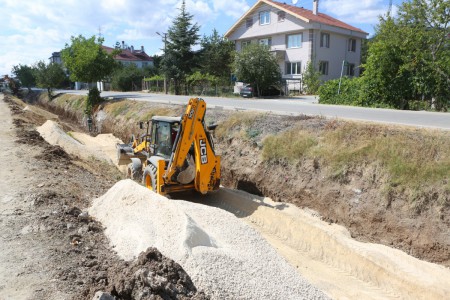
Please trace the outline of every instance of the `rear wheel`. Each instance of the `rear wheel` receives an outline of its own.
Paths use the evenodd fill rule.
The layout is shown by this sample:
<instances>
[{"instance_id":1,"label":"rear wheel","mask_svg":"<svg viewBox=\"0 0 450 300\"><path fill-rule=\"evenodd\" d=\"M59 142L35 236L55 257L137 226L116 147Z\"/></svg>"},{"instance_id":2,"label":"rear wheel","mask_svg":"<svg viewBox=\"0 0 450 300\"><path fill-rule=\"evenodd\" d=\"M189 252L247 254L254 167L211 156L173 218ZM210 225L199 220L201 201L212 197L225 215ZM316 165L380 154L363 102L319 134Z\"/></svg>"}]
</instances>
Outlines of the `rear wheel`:
<instances>
[{"instance_id":1,"label":"rear wheel","mask_svg":"<svg viewBox=\"0 0 450 300\"><path fill-rule=\"evenodd\" d=\"M155 192L157 192L156 185L157 182L156 177L156 167L150 164L144 169L143 178L142 180L144 185L149 189Z\"/></svg>"}]
</instances>

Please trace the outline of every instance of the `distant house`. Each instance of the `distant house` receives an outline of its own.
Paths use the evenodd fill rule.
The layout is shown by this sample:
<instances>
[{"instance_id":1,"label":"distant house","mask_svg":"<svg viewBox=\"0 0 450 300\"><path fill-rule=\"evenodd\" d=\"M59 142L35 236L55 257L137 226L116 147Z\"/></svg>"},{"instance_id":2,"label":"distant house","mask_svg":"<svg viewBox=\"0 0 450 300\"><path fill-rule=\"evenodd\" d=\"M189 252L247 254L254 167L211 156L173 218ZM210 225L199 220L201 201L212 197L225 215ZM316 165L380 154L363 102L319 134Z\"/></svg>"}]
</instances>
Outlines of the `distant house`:
<instances>
[{"instance_id":1,"label":"distant house","mask_svg":"<svg viewBox=\"0 0 450 300\"><path fill-rule=\"evenodd\" d=\"M49 59L50 63L53 63L62 64L61 56L60 52L53 52L51 57Z\"/></svg>"},{"instance_id":2,"label":"distant house","mask_svg":"<svg viewBox=\"0 0 450 300\"><path fill-rule=\"evenodd\" d=\"M339 78L342 70L344 76L358 76L361 53L361 44L368 34L362 30L319 12L319 0L313 0L313 10L306 9L270 0L259 0L225 33L225 37L235 42L236 50L239 51L250 43L257 43L267 45L277 58L282 72L283 78L287 80L292 79L301 79L301 74L305 69L308 62L312 61L316 67L322 74L322 80Z\"/></svg>"},{"instance_id":3,"label":"distant house","mask_svg":"<svg viewBox=\"0 0 450 300\"><path fill-rule=\"evenodd\" d=\"M153 58L147 55L144 50L144 46L141 46L141 50L135 50L133 46L130 47L126 46L124 42L122 42L122 46L117 49L121 49L121 53L115 56L114 59L124 65L135 64L139 68L144 68L148 66L154 66ZM89 83L75 82L74 89L78 90L83 89L87 89L96 83ZM50 62L62 64L60 52L53 52L51 57L49 58ZM100 91L107 90L109 89L109 84L104 82L97 82L96 85ZM101 46L106 52L110 53L117 48L106 47L108 46Z\"/></svg>"},{"instance_id":4,"label":"distant house","mask_svg":"<svg viewBox=\"0 0 450 300\"><path fill-rule=\"evenodd\" d=\"M122 45L118 49L122 51L122 52L113 58L124 65L135 64L139 68L144 68L149 66L153 66L153 58L147 55L144 50L144 46L141 46L141 50L135 50L133 46L129 47L122 41ZM106 47L108 46L102 46L103 49L109 53L110 53L117 48Z\"/></svg>"}]
</instances>

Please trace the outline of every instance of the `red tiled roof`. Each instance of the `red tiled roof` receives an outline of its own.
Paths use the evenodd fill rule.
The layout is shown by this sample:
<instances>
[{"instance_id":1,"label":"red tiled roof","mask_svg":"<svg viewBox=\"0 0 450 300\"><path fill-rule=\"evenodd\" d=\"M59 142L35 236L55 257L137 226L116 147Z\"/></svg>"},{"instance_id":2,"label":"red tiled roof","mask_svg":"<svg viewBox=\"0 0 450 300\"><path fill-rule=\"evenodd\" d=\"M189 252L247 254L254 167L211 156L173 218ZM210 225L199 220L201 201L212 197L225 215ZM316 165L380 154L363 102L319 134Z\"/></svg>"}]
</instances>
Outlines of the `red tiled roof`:
<instances>
[{"instance_id":1,"label":"red tiled roof","mask_svg":"<svg viewBox=\"0 0 450 300\"><path fill-rule=\"evenodd\" d=\"M264 2L273 4L289 12L302 18L308 19L310 21L324 24L328 25L342 28L367 34L367 33L360 29L345 23L330 16L326 14L318 12L317 16L310 10L282 3L275 1L269 0L265 0Z\"/></svg>"},{"instance_id":2,"label":"red tiled roof","mask_svg":"<svg viewBox=\"0 0 450 300\"><path fill-rule=\"evenodd\" d=\"M135 50L133 53L129 50L125 49L121 49L122 52L114 57L116 60L129 61L145 61L149 62L154 60L144 52L143 52L139 50ZM111 53L111 52L116 49L110 47L104 46L102 46L103 49L109 53Z\"/></svg>"}]
</instances>

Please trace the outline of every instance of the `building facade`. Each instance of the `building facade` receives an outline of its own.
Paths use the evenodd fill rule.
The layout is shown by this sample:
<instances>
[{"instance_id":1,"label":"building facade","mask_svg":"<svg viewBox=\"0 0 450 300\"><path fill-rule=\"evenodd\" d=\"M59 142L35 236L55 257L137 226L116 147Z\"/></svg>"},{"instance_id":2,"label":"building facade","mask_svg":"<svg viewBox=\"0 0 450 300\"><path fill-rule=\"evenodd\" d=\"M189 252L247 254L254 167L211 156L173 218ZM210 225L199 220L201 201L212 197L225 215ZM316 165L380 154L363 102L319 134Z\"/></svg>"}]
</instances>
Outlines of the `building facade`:
<instances>
[{"instance_id":1,"label":"building facade","mask_svg":"<svg viewBox=\"0 0 450 300\"><path fill-rule=\"evenodd\" d=\"M145 53L144 46L143 46L138 50L133 48L135 46L126 46L123 40L121 45L115 48L108 47L106 46L102 46L103 49L109 53L116 49L121 50L121 53L115 56L114 55L114 59L124 65L135 64L138 68L142 68L149 67L153 66L153 59Z\"/></svg>"},{"instance_id":2,"label":"building facade","mask_svg":"<svg viewBox=\"0 0 450 300\"><path fill-rule=\"evenodd\" d=\"M237 52L250 43L257 43L267 45L277 58L284 79L300 79L309 61L313 62L317 70L321 72L323 80L335 79L341 76L358 76L361 54L361 48L362 40L366 38L368 34L362 30L319 12L319 0L313 1L313 11L291 5L269 0L259 0L226 33L225 37L235 42Z\"/></svg>"}]
</instances>

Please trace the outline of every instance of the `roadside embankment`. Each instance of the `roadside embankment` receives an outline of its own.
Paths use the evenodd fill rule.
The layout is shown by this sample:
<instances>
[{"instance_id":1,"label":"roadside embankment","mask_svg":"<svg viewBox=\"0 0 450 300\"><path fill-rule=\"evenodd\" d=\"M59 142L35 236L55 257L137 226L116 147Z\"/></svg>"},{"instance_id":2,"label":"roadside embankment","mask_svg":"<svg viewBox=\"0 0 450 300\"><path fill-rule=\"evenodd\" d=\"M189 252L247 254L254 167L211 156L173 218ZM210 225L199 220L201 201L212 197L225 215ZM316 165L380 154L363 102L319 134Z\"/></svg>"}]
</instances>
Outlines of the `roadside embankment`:
<instances>
[{"instance_id":1,"label":"roadside embankment","mask_svg":"<svg viewBox=\"0 0 450 300\"><path fill-rule=\"evenodd\" d=\"M292 288L303 288L288 275L278 271L278 263L265 265L262 261L279 261L261 254L268 251L254 251L245 247L260 249L261 245L253 244L255 240L261 241L259 234L291 264L285 271L294 268L310 282L333 298L397 299L412 298L442 299L448 294L449 270L445 267L419 260L391 247L356 241L345 228L322 218L318 213L307 208L301 209L284 202L274 202L267 198L255 196L242 192L225 189L202 198L194 197L188 202L179 200L171 201L150 192L133 182L128 180L119 182L105 194L94 201L91 213L105 225L107 234L115 250L125 259L134 259L141 250L153 245L179 262L190 274L195 284L217 298L234 297L235 288L251 298L266 295L263 289L253 290L253 281L262 282L271 281L260 274L277 274L280 279L270 276L271 280L284 283L285 298L290 298ZM262 164L275 165L275 161L265 160L267 142L259 137L296 122L316 129L321 129L315 119L284 119L279 123L271 122L278 117L241 114L224 119L223 123L232 122L232 126L224 126L225 131L215 133L219 140L226 138L229 147L221 149L233 158L242 158L240 165L229 166L234 176L257 176ZM289 135L291 144L297 144L296 155L300 157L309 149L320 144L311 133L303 129L301 136ZM272 173L265 170L265 180L241 180L237 182L240 188L262 193L260 187L268 182ZM273 188L278 192L290 184L287 177L292 175L288 163L299 164L294 161L280 160L276 162L286 168L287 172L274 172L275 176L283 174L285 182ZM368 201L362 190L353 187L351 192L358 195L346 200L357 206ZM257 230L249 236L244 235L248 232L241 220ZM310 173L314 174L325 167L312 163ZM244 282L245 286L241 288L233 278L243 278L237 282ZM255 127L259 122L266 122L264 127ZM339 182L345 195L345 182ZM282 131L277 137L283 137L286 131ZM269 282L263 285L274 289ZM253 153L260 153L262 157L255 157ZM435 151L440 153L440 147L436 146ZM298 175L304 178L309 172ZM231 270L236 274L226 274ZM260 128L261 132L253 132ZM239 145L232 144L239 141ZM222 263L222 259L229 263Z\"/></svg>"},{"instance_id":2,"label":"roadside embankment","mask_svg":"<svg viewBox=\"0 0 450 300\"><path fill-rule=\"evenodd\" d=\"M345 226L353 237L362 241L377 243L400 249L415 257L450 267L450 171L450 133L446 131L431 130L324 119L319 117L292 117L246 112L234 112L208 108L205 121L220 123L215 133L216 150L222 157L222 183L227 187L241 189L257 195L263 195L278 201L291 203L317 211L323 220ZM178 116L184 111L181 106L122 100L104 102L96 112L96 119L101 120L101 132L110 132L123 140L129 140L131 134L139 134L138 121L146 121L154 115ZM71 115L81 111L83 96L63 95L44 105ZM83 117L79 114L79 122L83 124Z\"/></svg>"}]
</instances>

